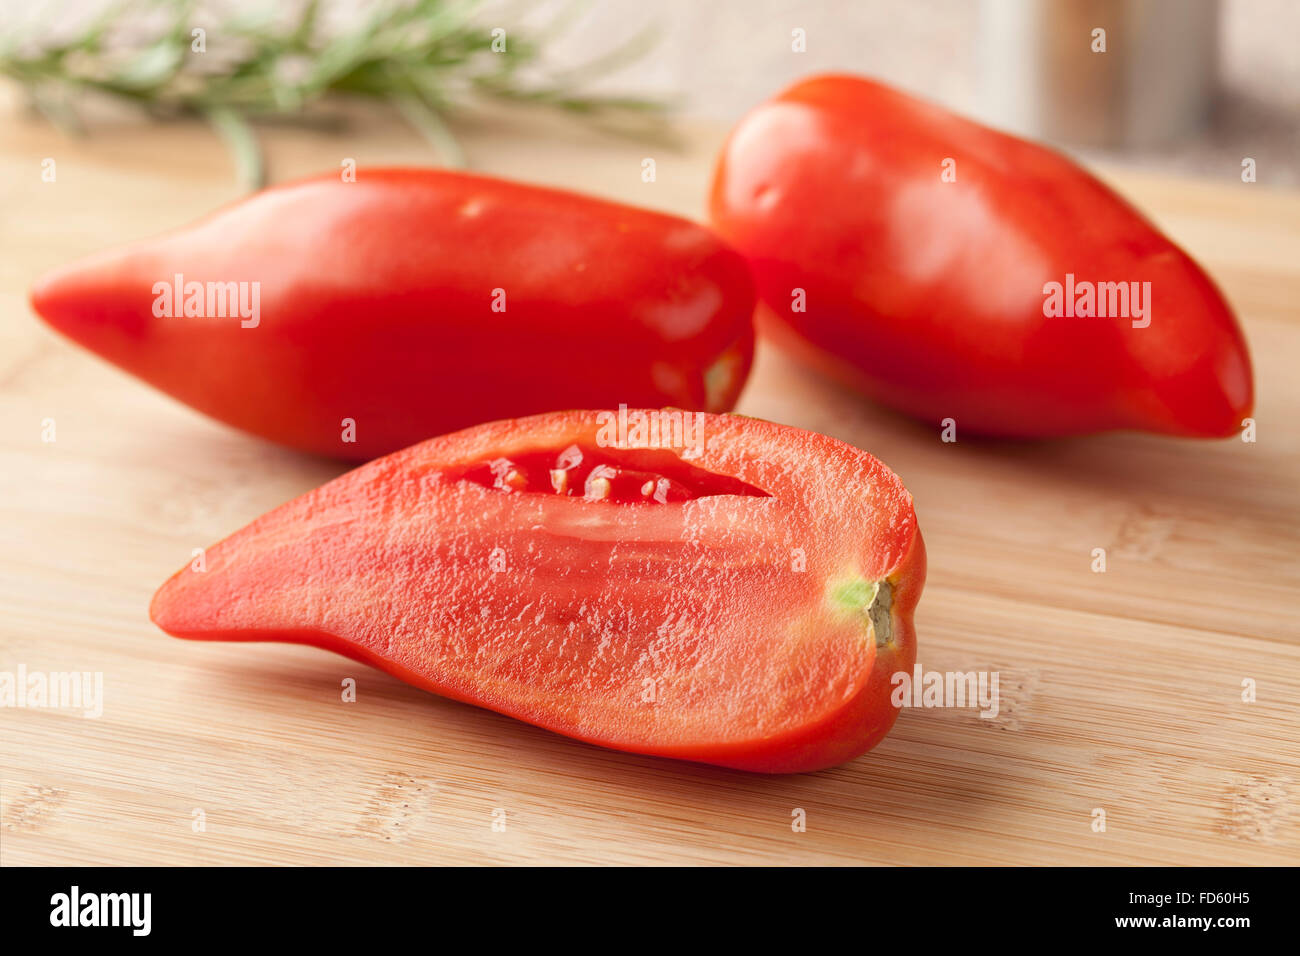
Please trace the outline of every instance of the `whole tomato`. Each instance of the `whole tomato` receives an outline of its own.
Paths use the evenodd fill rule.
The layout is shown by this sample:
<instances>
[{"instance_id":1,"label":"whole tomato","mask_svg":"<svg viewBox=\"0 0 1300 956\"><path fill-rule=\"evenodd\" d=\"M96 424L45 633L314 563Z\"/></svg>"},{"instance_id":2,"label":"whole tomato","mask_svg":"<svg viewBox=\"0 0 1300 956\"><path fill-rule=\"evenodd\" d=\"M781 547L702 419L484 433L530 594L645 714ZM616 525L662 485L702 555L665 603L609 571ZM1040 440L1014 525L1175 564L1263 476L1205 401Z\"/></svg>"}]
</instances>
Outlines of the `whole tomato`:
<instances>
[{"instance_id":1,"label":"whole tomato","mask_svg":"<svg viewBox=\"0 0 1300 956\"><path fill-rule=\"evenodd\" d=\"M48 275L33 288L32 305L54 328L156 387L216 419L292 447L342 458L371 459L426 438L490 420L560 409L626 404L720 411L731 408L749 370L753 341L753 288L744 261L704 227L684 219L571 193L486 177L431 169L363 169L354 183L332 174L268 189L172 234L103 252Z\"/></svg>"},{"instance_id":2,"label":"whole tomato","mask_svg":"<svg viewBox=\"0 0 1300 956\"><path fill-rule=\"evenodd\" d=\"M1001 133L877 83L852 76L828 75L802 81L754 110L734 129L721 154L712 191L712 220L721 234L750 259L762 302L759 327L824 370L887 405L933 423L952 418L959 429L1001 436L1051 436L1130 428L1187 436L1225 436L1235 433L1254 403L1251 366L1241 329L1220 292L1197 264L1123 199L1069 159L1044 147Z\"/></svg>"}]
</instances>

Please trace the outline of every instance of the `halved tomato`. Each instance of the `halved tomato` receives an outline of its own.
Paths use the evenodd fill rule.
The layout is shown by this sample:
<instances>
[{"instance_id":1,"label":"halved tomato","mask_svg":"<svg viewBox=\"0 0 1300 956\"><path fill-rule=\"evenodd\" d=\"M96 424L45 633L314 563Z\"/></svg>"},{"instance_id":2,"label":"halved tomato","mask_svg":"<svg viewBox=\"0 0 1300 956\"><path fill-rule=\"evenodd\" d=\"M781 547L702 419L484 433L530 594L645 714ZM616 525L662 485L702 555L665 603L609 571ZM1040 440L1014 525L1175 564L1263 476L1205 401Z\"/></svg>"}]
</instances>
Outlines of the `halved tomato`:
<instances>
[{"instance_id":1,"label":"halved tomato","mask_svg":"<svg viewBox=\"0 0 1300 956\"><path fill-rule=\"evenodd\" d=\"M347 654L420 687L605 747L768 772L801 772L832 766L865 752L886 734L898 714L890 699L892 674L914 667L913 613L924 578L924 551L910 496L898 478L873 457L835 439L751 418L676 411L561 412L493 423L430 440L369 463L267 514L206 552L206 571L181 570L156 593L150 613L160 628L181 638L302 642Z\"/></svg>"}]
</instances>

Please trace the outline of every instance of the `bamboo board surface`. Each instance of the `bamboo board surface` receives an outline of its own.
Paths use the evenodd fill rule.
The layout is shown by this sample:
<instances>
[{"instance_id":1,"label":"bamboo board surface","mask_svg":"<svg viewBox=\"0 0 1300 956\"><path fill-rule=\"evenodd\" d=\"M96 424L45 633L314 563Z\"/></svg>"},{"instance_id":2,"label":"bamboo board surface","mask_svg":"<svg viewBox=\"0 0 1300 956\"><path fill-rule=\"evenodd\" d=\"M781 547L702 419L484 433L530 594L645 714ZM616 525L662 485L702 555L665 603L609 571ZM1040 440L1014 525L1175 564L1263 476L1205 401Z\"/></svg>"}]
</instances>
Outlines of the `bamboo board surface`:
<instances>
[{"instance_id":1,"label":"bamboo board surface","mask_svg":"<svg viewBox=\"0 0 1300 956\"><path fill-rule=\"evenodd\" d=\"M226 154L203 127L112 125L79 142L15 113L0 117L0 671L102 671L104 715L91 720L65 710L0 709L0 864L759 863L1211 864L1300 862L1300 522L1296 492L1300 469L1300 195L1240 183L1231 169L1215 184L1109 172L1109 178L1207 266L1242 315L1256 364L1258 440L1203 443L1129 434L1036 444L940 441L937 433L857 399L764 348L738 411L828 433L872 452L898 472L914 494L930 557L929 579L916 617L920 661L926 670L999 672L1001 711L990 721L971 709L906 709L885 743L858 761L818 774L774 778L605 751L420 691L349 661L309 648L189 643L166 638L146 618L152 591L199 548L344 470L342 465L289 452L208 421L57 337L30 314L24 292L39 272L94 249L184 224L237 195ZM698 132L680 150L631 144L557 122L495 114L461 127L471 163L481 170L573 188L699 217L720 132ZM366 165L432 161L426 146L386 116L368 114L340 133L293 129L266 136L274 179L337 168L346 156ZM357 678L358 702L340 702L342 678ZM657 182L641 182L642 157L657 159ZM57 182L41 182L41 159L56 159ZM1091 571L1093 548L1107 549L1107 573ZM1256 682L1257 701L1242 702L1242 680ZM42 442L43 420L56 420L56 441ZM806 812L806 832L791 829L794 809ZM1093 830L1095 809L1105 810L1106 831Z\"/></svg>"}]
</instances>

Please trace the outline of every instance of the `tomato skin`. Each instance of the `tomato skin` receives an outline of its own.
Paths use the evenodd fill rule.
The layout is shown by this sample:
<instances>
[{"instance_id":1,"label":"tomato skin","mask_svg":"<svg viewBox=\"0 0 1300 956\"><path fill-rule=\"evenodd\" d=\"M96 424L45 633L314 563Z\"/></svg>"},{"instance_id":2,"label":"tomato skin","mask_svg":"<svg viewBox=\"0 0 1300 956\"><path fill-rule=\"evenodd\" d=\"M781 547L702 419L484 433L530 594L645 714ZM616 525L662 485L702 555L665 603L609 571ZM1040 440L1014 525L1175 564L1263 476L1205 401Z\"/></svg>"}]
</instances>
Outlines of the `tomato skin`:
<instances>
[{"instance_id":1,"label":"tomato skin","mask_svg":"<svg viewBox=\"0 0 1300 956\"><path fill-rule=\"evenodd\" d=\"M1119 196L1065 157L1038 145L994 131L882 85L853 76L829 75L804 80L752 111L733 131L719 159L711 196L712 220L721 235L749 258L760 293L760 327L798 355L878 401L933 424L953 417L959 430L1009 437L1057 436L1129 428L1186 436L1215 437L1235 434L1254 404L1251 365L1242 331L1224 298L1200 267ZM1150 282L1150 325L1135 329L1130 318L1046 317L1044 284L1065 281L1068 272L1081 282ZM804 289L806 311L796 311L795 289ZM945 160L954 162L955 181L944 182Z\"/></svg>"},{"instance_id":2,"label":"tomato skin","mask_svg":"<svg viewBox=\"0 0 1300 956\"><path fill-rule=\"evenodd\" d=\"M899 599L893 613L894 638L886 648L878 648L870 677L851 700L829 717L781 737L729 747L715 745L681 749L664 755L762 773L799 773L839 766L873 749L891 730L900 711L889 702L895 690L893 676L900 673L913 674L916 657L916 635L912 618L926 577L926 552L921 532L917 530L896 570L888 576Z\"/></svg>"},{"instance_id":3,"label":"tomato skin","mask_svg":"<svg viewBox=\"0 0 1300 956\"><path fill-rule=\"evenodd\" d=\"M698 498L631 504L487 486L476 479L482 463L597 443L596 412L564 412L477 426L380 458L276 509L206 551L204 572L184 568L159 588L150 608L152 620L167 633L189 639L302 642L370 663L414 685L608 748L773 773L812 771L842 763L875 746L895 722L892 675L915 664L914 610L925 578L925 555L910 496L897 477L868 454L821 435L744 417L700 414L705 441L676 480ZM840 599L839 581L875 583L868 606ZM888 634L867 613L888 585ZM619 446L607 453L644 465L643 451ZM733 494L717 476L740 482L759 494Z\"/></svg>"},{"instance_id":4,"label":"tomato skin","mask_svg":"<svg viewBox=\"0 0 1300 956\"><path fill-rule=\"evenodd\" d=\"M32 290L32 305L56 330L213 418L295 448L362 461L473 423L558 409L625 404L722 411L733 407L752 357L754 292L745 262L702 226L674 217L546 188L439 170L365 169L353 184L331 175L271 188L176 233L91 257L44 277ZM184 283L259 283L258 325L242 328L240 316L156 317L156 285L180 274ZM355 421L355 441L344 441L344 419Z\"/></svg>"}]
</instances>

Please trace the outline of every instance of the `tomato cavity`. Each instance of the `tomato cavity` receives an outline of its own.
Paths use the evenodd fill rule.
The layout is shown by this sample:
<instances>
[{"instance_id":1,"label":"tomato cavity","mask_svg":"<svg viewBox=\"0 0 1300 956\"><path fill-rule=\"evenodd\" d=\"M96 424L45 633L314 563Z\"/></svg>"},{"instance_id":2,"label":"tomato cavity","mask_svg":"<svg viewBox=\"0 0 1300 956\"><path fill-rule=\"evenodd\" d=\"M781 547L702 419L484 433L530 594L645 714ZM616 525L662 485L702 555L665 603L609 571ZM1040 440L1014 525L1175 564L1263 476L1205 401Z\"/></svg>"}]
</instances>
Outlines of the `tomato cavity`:
<instances>
[{"instance_id":1,"label":"tomato cavity","mask_svg":"<svg viewBox=\"0 0 1300 956\"><path fill-rule=\"evenodd\" d=\"M550 450L537 450L480 462L445 474L452 480L469 481L504 493L538 493L620 504L664 504L720 495L771 497L767 492L733 477L717 474L695 466L667 450L601 448L583 444L572 444L557 452Z\"/></svg>"}]
</instances>

